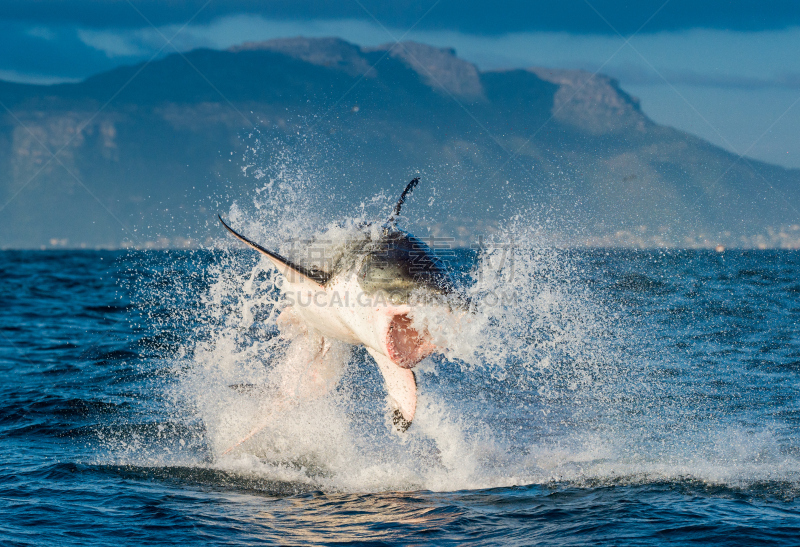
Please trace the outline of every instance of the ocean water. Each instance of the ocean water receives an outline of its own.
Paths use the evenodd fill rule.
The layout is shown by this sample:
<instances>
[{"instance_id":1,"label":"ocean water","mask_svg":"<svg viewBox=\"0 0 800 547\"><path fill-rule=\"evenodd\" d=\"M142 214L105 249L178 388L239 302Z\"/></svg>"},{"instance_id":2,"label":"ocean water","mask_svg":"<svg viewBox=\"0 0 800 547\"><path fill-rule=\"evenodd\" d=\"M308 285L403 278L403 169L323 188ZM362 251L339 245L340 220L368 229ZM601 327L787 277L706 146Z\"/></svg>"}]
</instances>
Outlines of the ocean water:
<instances>
[{"instance_id":1,"label":"ocean water","mask_svg":"<svg viewBox=\"0 0 800 547\"><path fill-rule=\"evenodd\" d=\"M417 418L405 436L392 431L380 376L364 351L341 348L342 379L328 396L291 407L283 406L263 386L285 350L273 321L281 301L268 266L248 250L160 251L9 251L0 253L0 537L2 545L339 544L529 545L800 544L800 253L789 251L663 251L559 250L527 240L515 249L440 251L478 305L467 326L440 332L454 347L447 354L429 358L418 367L420 402ZM224 455L224 450L258 424L264 425L251 439Z\"/></svg>"}]
</instances>

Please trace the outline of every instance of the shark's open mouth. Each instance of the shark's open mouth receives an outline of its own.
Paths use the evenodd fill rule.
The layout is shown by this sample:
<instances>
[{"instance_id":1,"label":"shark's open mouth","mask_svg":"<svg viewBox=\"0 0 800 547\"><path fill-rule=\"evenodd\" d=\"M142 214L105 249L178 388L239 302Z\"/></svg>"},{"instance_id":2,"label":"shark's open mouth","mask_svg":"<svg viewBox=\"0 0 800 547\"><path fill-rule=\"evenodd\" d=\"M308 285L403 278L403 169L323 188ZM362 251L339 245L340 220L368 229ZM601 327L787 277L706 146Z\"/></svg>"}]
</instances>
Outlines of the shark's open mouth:
<instances>
[{"instance_id":1,"label":"shark's open mouth","mask_svg":"<svg viewBox=\"0 0 800 547\"><path fill-rule=\"evenodd\" d=\"M411 319L405 314L394 315L389 325L386 340L387 356L398 366L409 369L434 351L435 347L424 333L420 333L411 326Z\"/></svg>"}]
</instances>

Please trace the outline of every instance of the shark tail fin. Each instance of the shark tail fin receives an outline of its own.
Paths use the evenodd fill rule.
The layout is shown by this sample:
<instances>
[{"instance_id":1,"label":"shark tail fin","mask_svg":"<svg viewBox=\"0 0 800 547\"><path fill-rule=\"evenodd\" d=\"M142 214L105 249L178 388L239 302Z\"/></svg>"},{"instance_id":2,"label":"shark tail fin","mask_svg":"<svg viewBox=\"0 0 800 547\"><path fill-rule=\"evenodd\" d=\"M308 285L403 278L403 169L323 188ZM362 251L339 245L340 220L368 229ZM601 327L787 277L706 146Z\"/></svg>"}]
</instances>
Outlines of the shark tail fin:
<instances>
[{"instance_id":1,"label":"shark tail fin","mask_svg":"<svg viewBox=\"0 0 800 547\"><path fill-rule=\"evenodd\" d=\"M307 281L318 286L322 286L326 284L332 275L319 270L307 268L297 264L289 260L278 254L268 250L237 232L224 222L218 214L219 220L226 229L238 239L269 258L278 271L286 277L289 282L295 283L299 281Z\"/></svg>"}]
</instances>

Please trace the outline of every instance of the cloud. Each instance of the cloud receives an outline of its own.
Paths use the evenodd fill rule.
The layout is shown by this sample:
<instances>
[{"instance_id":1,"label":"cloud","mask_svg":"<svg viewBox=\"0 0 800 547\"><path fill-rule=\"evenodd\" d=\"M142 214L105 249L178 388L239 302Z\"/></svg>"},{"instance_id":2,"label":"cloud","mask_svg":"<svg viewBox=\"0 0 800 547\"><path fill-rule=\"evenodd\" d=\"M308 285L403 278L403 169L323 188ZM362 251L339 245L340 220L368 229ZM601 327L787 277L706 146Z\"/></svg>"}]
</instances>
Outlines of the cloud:
<instances>
[{"instance_id":1,"label":"cloud","mask_svg":"<svg viewBox=\"0 0 800 547\"><path fill-rule=\"evenodd\" d=\"M656 72L648 67L638 66L615 66L606 71L610 75L629 86L634 85L644 86L653 85L685 85L703 87L750 90L775 88L794 89L800 91L800 72L785 72L775 74L768 78L748 76L733 74L712 74L689 70L683 70L667 69Z\"/></svg>"},{"instance_id":2,"label":"cloud","mask_svg":"<svg viewBox=\"0 0 800 547\"><path fill-rule=\"evenodd\" d=\"M20 78L28 70L38 82L42 77L55 76L72 79L102 71L122 63L129 64L148 59L161 51L161 55L203 47L223 49L246 42L301 35L311 37L337 36L364 46L379 45L400 37L442 47L455 47L460 56L476 64L483 70L540 66L598 71L614 76L625 85L663 85L665 78L669 83L721 88L796 88L800 77L800 57L787 55L800 41L800 27L767 31L730 31L699 29L636 35L627 46L619 36L560 32L522 32L499 35L473 34L448 30L416 29L406 35L404 30L357 19L329 19L301 20L267 19L258 15L235 15L186 26L174 24L153 28L145 24L135 28L109 28L101 29L6 25L11 30L0 37L0 45L5 41L7 54L0 62L0 68Z\"/></svg>"},{"instance_id":3,"label":"cloud","mask_svg":"<svg viewBox=\"0 0 800 547\"><path fill-rule=\"evenodd\" d=\"M0 69L0 80L11 82L18 82L37 85L47 85L63 83L75 83L81 81L83 78L72 78L60 76L55 76L51 74L42 74L27 72L22 72L15 70Z\"/></svg>"},{"instance_id":4,"label":"cloud","mask_svg":"<svg viewBox=\"0 0 800 547\"><path fill-rule=\"evenodd\" d=\"M71 81L84 78L94 73L112 68L116 65L95 49L88 46L78 38L75 29L70 27L31 25L16 22L0 21L0 51L4 52L0 59L0 77L5 80L32 83L54 83L60 81Z\"/></svg>"},{"instance_id":5,"label":"cloud","mask_svg":"<svg viewBox=\"0 0 800 547\"><path fill-rule=\"evenodd\" d=\"M450 32L412 32L412 38L434 45L455 47L461 56L477 64L483 69L523 68L527 66L544 66L599 71L619 79L624 84L650 85L681 84L703 87L728 88L776 88L799 89L800 57L788 55L800 41L800 26L781 30L748 32L702 29L648 34L634 37L627 46L619 36L593 35L544 32L513 33L501 36L472 36Z\"/></svg>"},{"instance_id":6,"label":"cloud","mask_svg":"<svg viewBox=\"0 0 800 547\"><path fill-rule=\"evenodd\" d=\"M238 14L254 15L273 20L353 20L372 21L373 17L386 26L405 30L412 26L424 30L447 30L475 34L494 35L531 31L567 32L581 34L615 34L615 29L623 34L633 33L645 24L644 33L702 28L750 31L779 29L800 25L800 11L795 0L705 0L701 2L692 0L644 0L621 2L617 0L509 0L501 4L484 0L397 0L362 0L358 2L331 2L327 0L231 0L208 3L204 0L186 0L179 2L156 0L57 0L4 0L0 5L0 20L45 24L70 25L86 28L137 28L142 26L143 16L157 26L181 25L192 19L199 24Z\"/></svg>"},{"instance_id":7,"label":"cloud","mask_svg":"<svg viewBox=\"0 0 800 547\"><path fill-rule=\"evenodd\" d=\"M89 47L102 52L109 58L126 57L145 57L152 48L141 43L141 38L142 32L126 32L122 33L118 31L102 30L78 29L77 34L80 40Z\"/></svg>"},{"instance_id":8,"label":"cloud","mask_svg":"<svg viewBox=\"0 0 800 547\"><path fill-rule=\"evenodd\" d=\"M37 38L48 41L52 41L57 38L57 34L51 29L46 27L40 26L36 26L26 29L27 34L32 37Z\"/></svg>"}]
</instances>

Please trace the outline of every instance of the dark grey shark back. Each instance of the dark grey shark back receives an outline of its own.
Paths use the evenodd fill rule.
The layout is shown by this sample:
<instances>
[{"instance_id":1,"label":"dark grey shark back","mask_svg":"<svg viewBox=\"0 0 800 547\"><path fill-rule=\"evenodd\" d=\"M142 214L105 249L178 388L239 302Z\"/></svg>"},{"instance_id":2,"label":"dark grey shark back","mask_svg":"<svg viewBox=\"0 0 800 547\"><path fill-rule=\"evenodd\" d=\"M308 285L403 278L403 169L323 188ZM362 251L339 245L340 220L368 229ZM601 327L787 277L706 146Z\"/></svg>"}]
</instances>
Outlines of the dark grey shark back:
<instances>
[{"instance_id":1,"label":"dark grey shark back","mask_svg":"<svg viewBox=\"0 0 800 547\"><path fill-rule=\"evenodd\" d=\"M420 180L416 177L406 186L386 223L382 226L382 236L374 241L369 234L369 225L364 225L363 237L358 237L347 243L335 259L329 265L331 270L325 271L314 266L293 261L263 247L235 231L219 218L224 227L237 238L283 266L300 274L323 286L327 285L335 276L355 274L362 289L368 294L383 292L394 304L407 303L413 293L422 293L426 296L448 296L454 293L453 281L446 267L424 242L408 233L396 228L396 220L407 197Z\"/></svg>"},{"instance_id":2,"label":"dark grey shark back","mask_svg":"<svg viewBox=\"0 0 800 547\"><path fill-rule=\"evenodd\" d=\"M389 229L379 240L366 245L362 251L364 255L357 273L358 282L365 293L370 294L381 291L387 294L394 303L407 303L412 293L422 291L430 295L450 295L454 290L453 281L447 269L440 259L434 255L428 246L421 240L401 230Z\"/></svg>"}]
</instances>

